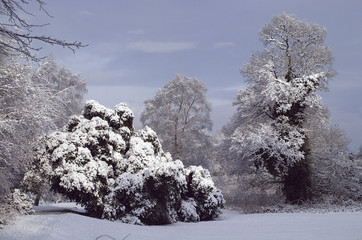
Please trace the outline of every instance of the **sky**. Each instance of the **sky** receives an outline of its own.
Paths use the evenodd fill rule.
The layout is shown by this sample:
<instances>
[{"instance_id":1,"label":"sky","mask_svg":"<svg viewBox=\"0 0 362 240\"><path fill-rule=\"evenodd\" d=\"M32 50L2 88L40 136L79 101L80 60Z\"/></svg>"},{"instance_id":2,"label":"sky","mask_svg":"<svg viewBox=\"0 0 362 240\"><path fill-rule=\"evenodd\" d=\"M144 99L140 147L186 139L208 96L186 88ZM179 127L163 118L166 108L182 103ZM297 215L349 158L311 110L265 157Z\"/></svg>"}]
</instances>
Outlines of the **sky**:
<instances>
[{"instance_id":1,"label":"sky","mask_svg":"<svg viewBox=\"0 0 362 240\"><path fill-rule=\"evenodd\" d=\"M93 99L110 108L121 102L126 102L136 114L135 126L141 126L139 119L146 99L152 98L157 90L180 74L202 80L208 89L207 98L213 107L211 116L215 132L228 122L236 108L232 104L237 91L248 87L240 73L240 68L249 61L252 52L262 50L262 46L258 34L262 27L269 22L273 16L282 13L293 14L302 20L315 23L327 28L328 32L326 43L331 49L335 58L334 66L339 75L330 80L329 91L320 93L333 118L333 123L344 129L351 142L350 146L352 150L357 150L362 143L362 0L305 0L301 1L289 0L122 0L64 0L60 1L48 0L46 8L52 18L34 8L35 17L31 18L32 23L50 23L35 32L70 41L80 41L89 45L73 53L60 47L42 46L41 56L52 54L58 62L74 72L80 73L87 83L88 91L87 99Z\"/></svg>"}]
</instances>

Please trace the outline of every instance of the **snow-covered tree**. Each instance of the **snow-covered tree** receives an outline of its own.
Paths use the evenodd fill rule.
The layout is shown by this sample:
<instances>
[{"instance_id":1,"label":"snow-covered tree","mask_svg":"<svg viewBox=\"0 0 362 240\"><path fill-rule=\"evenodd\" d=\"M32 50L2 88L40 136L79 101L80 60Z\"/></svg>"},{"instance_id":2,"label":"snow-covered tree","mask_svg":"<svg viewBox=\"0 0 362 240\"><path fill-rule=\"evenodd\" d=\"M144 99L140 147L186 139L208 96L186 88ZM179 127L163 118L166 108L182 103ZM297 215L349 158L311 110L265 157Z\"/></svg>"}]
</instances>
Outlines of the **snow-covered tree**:
<instances>
[{"instance_id":1,"label":"snow-covered tree","mask_svg":"<svg viewBox=\"0 0 362 240\"><path fill-rule=\"evenodd\" d=\"M61 132L55 132L46 136L43 140L43 144L38 147L37 156L34 163L26 174L23 181L23 185L36 192L39 184L49 180L53 190L61 193L82 204L91 215L102 218L148 224L164 224L179 221L196 221L213 219L220 214L220 208L224 202L221 192L214 185L209 172L201 167L192 166L185 168L180 160L173 161L171 155L163 152L161 145L155 132L148 127L135 131L133 127L133 113L124 103L116 106L114 111L103 106L94 101L87 101L82 116L73 116Z\"/></svg>"},{"instance_id":2,"label":"snow-covered tree","mask_svg":"<svg viewBox=\"0 0 362 240\"><path fill-rule=\"evenodd\" d=\"M347 200L362 201L362 174L362 159L355 158L350 156L348 145L350 141L346 137L345 132L335 125L326 125L314 119L311 119L308 124L310 144L312 145L310 155L311 155L312 175L312 188L313 194L316 200L325 201L326 199L337 203Z\"/></svg>"},{"instance_id":3,"label":"snow-covered tree","mask_svg":"<svg viewBox=\"0 0 362 240\"><path fill-rule=\"evenodd\" d=\"M0 193L7 192L21 181L23 172L27 163L33 158L33 148L36 144L37 137L50 131L55 130L66 123L69 116L80 112L84 95L86 91L86 84L81 79L79 74L75 74L71 72L63 67L59 67L53 59L46 59L41 62L38 68L34 69L30 62L26 59L21 57L8 58L3 56L2 63L0 69L0 178L1 184L0 189Z\"/></svg>"},{"instance_id":4,"label":"snow-covered tree","mask_svg":"<svg viewBox=\"0 0 362 240\"><path fill-rule=\"evenodd\" d=\"M259 33L260 40L263 44L265 50L261 52L255 52L251 55L250 62L244 65L241 71L248 83L254 83L259 77L259 73L260 69L271 61L273 64L273 73L276 79L284 79L289 82L293 79L318 73L323 72L327 78L334 77L336 73L333 67L333 57L332 52L329 47L325 46L325 41L327 34L326 28L322 27L317 24L311 23L297 19L296 16L290 15L283 13L272 18L271 22L265 25ZM323 81L319 83L319 89L327 89L327 81Z\"/></svg>"},{"instance_id":5,"label":"snow-covered tree","mask_svg":"<svg viewBox=\"0 0 362 240\"><path fill-rule=\"evenodd\" d=\"M356 157L362 159L362 144L359 148L359 150L357 154L356 153Z\"/></svg>"},{"instance_id":6,"label":"snow-covered tree","mask_svg":"<svg viewBox=\"0 0 362 240\"><path fill-rule=\"evenodd\" d=\"M311 199L311 167L309 134L306 124L310 115L323 122L324 118L322 113L323 105L321 97L316 94L317 90L327 89L328 78L333 77L335 73L332 67L333 59L330 49L324 45L326 34L326 29L314 24L299 20L295 17L285 14L274 16L270 23L264 26L260 33L260 39L264 46L264 51L253 53L250 61L241 70L249 86L246 90L241 90L237 95L234 103L237 107L236 119L233 127L231 150L237 153L244 165L248 160L255 169L263 168L283 182L283 189L289 202L296 202Z\"/></svg>"},{"instance_id":7,"label":"snow-covered tree","mask_svg":"<svg viewBox=\"0 0 362 240\"><path fill-rule=\"evenodd\" d=\"M170 152L174 158L182 160L186 165L199 164L205 164L205 156L207 156L207 151L211 146L211 138L209 132L213 126L210 118L211 106L207 101L205 95L207 90L204 84L199 79L192 79L178 74L175 79L165 84L163 88L159 89L154 98L145 101L145 110L142 112L141 119L143 125L148 126L155 130L159 136L164 149Z\"/></svg>"}]
</instances>

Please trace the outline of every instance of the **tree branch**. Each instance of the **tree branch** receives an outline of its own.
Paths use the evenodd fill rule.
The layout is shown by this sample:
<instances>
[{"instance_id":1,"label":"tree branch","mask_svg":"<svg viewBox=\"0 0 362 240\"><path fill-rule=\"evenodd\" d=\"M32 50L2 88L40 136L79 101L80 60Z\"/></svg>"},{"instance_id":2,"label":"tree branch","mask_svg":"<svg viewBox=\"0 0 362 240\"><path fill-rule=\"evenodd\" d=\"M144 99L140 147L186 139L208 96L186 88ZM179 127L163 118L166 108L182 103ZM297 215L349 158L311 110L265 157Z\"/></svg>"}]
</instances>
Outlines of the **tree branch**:
<instances>
[{"instance_id":1,"label":"tree branch","mask_svg":"<svg viewBox=\"0 0 362 240\"><path fill-rule=\"evenodd\" d=\"M33 47L32 44L34 40L49 44L53 46L56 45L70 49L73 53L77 49L88 46L88 45L77 41L71 42L54 38L50 36L39 36L31 34L33 27L42 27L49 24L34 25L29 23L24 17L23 19L19 13L25 13L23 14L33 16L35 15L28 11L23 6L29 4L29 1L25 0L18 1L14 0L0 0L0 16L4 16L8 18L8 23L0 22L0 53L7 55L13 55L17 53L23 54L35 62L45 58L36 56L36 52L42 49ZM45 2L41 0L35 0L39 5L39 9L47 14L47 16L52 17L45 9Z\"/></svg>"}]
</instances>

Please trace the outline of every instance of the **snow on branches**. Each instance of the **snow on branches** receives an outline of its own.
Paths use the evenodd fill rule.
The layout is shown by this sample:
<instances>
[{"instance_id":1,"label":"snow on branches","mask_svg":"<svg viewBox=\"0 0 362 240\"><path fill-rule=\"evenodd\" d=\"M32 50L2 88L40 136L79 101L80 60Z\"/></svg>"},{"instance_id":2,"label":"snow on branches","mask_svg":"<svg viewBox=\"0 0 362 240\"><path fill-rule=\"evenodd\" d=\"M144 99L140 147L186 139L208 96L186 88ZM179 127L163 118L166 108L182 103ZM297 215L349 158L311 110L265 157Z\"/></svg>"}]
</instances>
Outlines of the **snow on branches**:
<instances>
[{"instance_id":1,"label":"snow on branches","mask_svg":"<svg viewBox=\"0 0 362 240\"><path fill-rule=\"evenodd\" d=\"M258 169L265 167L274 175L285 175L290 167L304 158L303 152L300 149L304 142L303 140L304 136L296 129L289 126L283 126L279 124L279 129L276 129L267 124L259 124L252 127L240 127L235 130L232 138L233 144L230 150L236 150L238 154L252 163L252 165ZM285 129L285 127L289 127L289 129ZM284 128L282 132L280 130Z\"/></svg>"},{"instance_id":2,"label":"snow on branches","mask_svg":"<svg viewBox=\"0 0 362 240\"><path fill-rule=\"evenodd\" d=\"M273 72L274 66L271 61L259 70L259 77L247 90L239 92L234 103L238 108L244 123L235 130L232 137L233 144L230 150L235 150L239 155L253 163L256 168L266 167L272 175L281 176L286 175L289 168L304 158L303 145L306 137L303 122L309 112L305 111L306 108L322 108L321 98L315 92L318 87L320 82L324 81L325 75L321 73L296 78L289 82L285 79L277 79Z\"/></svg>"},{"instance_id":3,"label":"snow on branches","mask_svg":"<svg viewBox=\"0 0 362 240\"><path fill-rule=\"evenodd\" d=\"M49 58L45 59L36 67L24 57L18 56L9 58L0 55L0 168L0 199L20 182L27 164L33 157L33 147L37 145L37 139L42 135L60 128L66 123L71 115L81 113L83 102L83 97L86 92L86 83L82 80L80 75L73 73L64 67L58 65L54 58Z\"/></svg>"},{"instance_id":4,"label":"snow on branches","mask_svg":"<svg viewBox=\"0 0 362 240\"><path fill-rule=\"evenodd\" d=\"M265 121L265 118L275 120L281 115L286 116L294 114L303 114L303 109L308 108L320 108L322 104L321 97L314 92L318 89L320 83L327 80L323 72L302 77L296 78L289 82L285 79L275 77L274 72L275 68L273 62L267 62L258 72L258 78L245 90L240 90L235 99L234 104L238 106L238 111L242 113L242 117L250 119L258 122Z\"/></svg>"},{"instance_id":5,"label":"snow on branches","mask_svg":"<svg viewBox=\"0 0 362 240\"><path fill-rule=\"evenodd\" d=\"M22 184L31 186L28 189L41 179L50 181L53 190L57 191L82 204L89 213L94 216L113 220L120 219L126 222L133 222L147 224L159 224L172 223L178 221L193 221L208 220L217 217L224 202L221 192L214 186L209 172L201 167L193 167L185 168L180 160L173 161L171 155L163 152L161 145L155 132L147 127L136 132L132 125L134 116L131 110L124 104L117 105L114 110L109 109L94 101L88 101L81 116L73 116L62 132L55 132L46 136L44 140L44 145L39 146L35 163L26 174Z\"/></svg>"},{"instance_id":6,"label":"snow on branches","mask_svg":"<svg viewBox=\"0 0 362 240\"><path fill-rule=\"evenodd\" d=\"M186 166L200 164L204 166L207 164L208 154L211 144L211 137L210 133L212 126L212 122L210 118L211 107L210 103L206 100L206 95L207 89L201 80L194 78L189 78L178 74L175 79L167 83L160 89L159 89L154 97L145 101L145 108L141 115L141 121L144 126L149 126L157 132L160 139L165 150L171 153L175 159L181 159Z\"/></svg>"}]
</instances>

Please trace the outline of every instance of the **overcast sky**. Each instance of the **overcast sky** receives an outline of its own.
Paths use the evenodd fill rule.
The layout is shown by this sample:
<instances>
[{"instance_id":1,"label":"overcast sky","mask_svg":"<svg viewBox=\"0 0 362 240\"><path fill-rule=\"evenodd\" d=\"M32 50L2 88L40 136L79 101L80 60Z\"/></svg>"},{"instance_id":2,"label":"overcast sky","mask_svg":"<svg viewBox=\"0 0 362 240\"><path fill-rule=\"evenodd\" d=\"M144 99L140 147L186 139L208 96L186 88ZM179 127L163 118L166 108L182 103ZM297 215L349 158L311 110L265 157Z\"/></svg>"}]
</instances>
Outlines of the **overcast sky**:
<instances>
[{"instance_id":1,"label":"overcast sky","mask_svg":"<svg viewBox=\"0 0 362 240\"><path fill-rule=\"evenodd\" d=\"M352 140L351 147L355 151L362 143L362 0L326 0L322 1L314 0L295 1L291 0L253 0L247 1L237 0L99 0L48 0L47 9L54 19L35 11L37 16L33 21L40 23L46 22L51 24L41 29L44 34L49 34L57 38L88 43L88 47L79 50L74 54L70 51L57 47L44 47L41 55L53 54L58 61L73 71L81 74L87 82L89 92L86 99L94 99L111 108L120 102L127 102L135 113L138 120L143 107L143 101L148 98L152 98L158 89L179 74L197 78L203 81L208 89L207 99L213 104L212 120L216 131L228 122L235 108L231 105L238 90L247 87L239 71L243 64L247 63L252 52L260 50L263 45L259 42L258 33L262 27L271 20L272 16L282 13L294 14L300 19L319 24L328 29L327 44L332 50L335 58L334 66L339 75L330 81L330 91L322 94L325 103L330 110L334 122L347 132L348 137Z\"/></svg>"}]
</instances>

